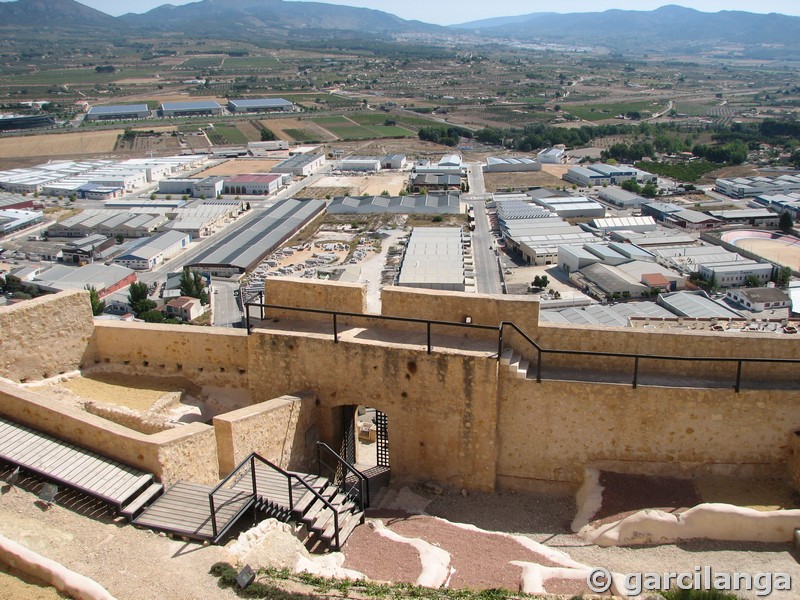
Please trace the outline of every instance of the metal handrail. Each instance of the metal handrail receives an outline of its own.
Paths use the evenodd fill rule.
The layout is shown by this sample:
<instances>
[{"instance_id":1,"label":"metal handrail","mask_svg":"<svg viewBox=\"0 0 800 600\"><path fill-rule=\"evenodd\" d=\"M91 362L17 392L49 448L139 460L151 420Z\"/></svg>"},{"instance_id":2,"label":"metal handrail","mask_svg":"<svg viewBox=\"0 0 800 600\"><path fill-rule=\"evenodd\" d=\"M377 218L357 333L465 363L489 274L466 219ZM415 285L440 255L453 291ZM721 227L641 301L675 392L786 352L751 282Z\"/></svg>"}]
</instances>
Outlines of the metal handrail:
<instances>
[{"instance_id":1,"label":"metal handrail","mask_svg":"<svg viewBox=\"0 0 800 600\"><path fill-rule=\"evenodd\" d=\"M498 340L496 361L500 361L503 352L504 330L508 326L522 336L537 352L537 384L542 382L542 358L544 354L561 354L577 356L594 356L608 358L628 358L634 360L634 371L632 385L635 389L638 385L639 361L644 360L713 362L737 362L736 382L734 388L737 394L741 389L742 365L746 363L765 364L800 364L800 359L767 358L755 357L723 357L677 356L559 349L545 349L512 322L503 320L498 326L493 326L467 323L420 319L407 317L334 311L325 309L306 308L267 304L261 303L245 303L247 328L248 334L251 334L250 314L249 307L260 307L262 320L264 319L264 309L269 309L328 315L332 316L334 342L338 343L337 317L364 318L376 320L424 324L427 328L427 353L432 354L431 330L432 326L460 327L478 330L489 330L497 333Z\"/></svg>"},{"instance_id":2,"label":"metal handrail","mask_svg":"<svg viewBox=\"0 0 800 600\"><path fill-rule=\"evenodd\" d=\"M233 478L249 463L253 472L252 485L252 497L256 498L256 488L254 471L254 467L252 459L255 454L251 454L235 467L233 471L213 488L209 493L209 501L211 513L212 525L212 531L215 540L217 536L218 528L216 518L215 504L214 499L214 494Z\"/></svg>"},{"instance_id":3,"label":"metal handrail","mask_svg":"<svg viewBox=\"0 0 800 600\"><path fill-rule=\"evenodd\" d=\"M370 505L369 491L369 487L366 476L343 458L324 442L318 441L317 446L318 470L318 475L321 475L321 449L325 450L335 458L346 470L355 475L359 482L359 507L362 512Z\"/></svg>"}]
</instances>

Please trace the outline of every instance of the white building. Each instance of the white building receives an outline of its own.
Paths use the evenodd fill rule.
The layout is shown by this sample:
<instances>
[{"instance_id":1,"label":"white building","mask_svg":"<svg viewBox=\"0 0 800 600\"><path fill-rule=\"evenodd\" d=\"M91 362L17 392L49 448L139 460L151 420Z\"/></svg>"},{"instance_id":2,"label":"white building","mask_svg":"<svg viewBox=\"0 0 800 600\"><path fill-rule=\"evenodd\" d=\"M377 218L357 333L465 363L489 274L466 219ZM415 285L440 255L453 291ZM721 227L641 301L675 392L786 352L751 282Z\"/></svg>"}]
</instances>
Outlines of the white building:
<instances>
[{"instance_id":1,"label":"white building","mask_svg":"<svg viewBox=\"0 0 800 600\"><path fill-rule=\"evenodd\" d=\"M483 166L483 171L488 173L497 172L526 172L541 171L542 167L541 163L527 157L487 157L487 164Z\"/></svg>"},{"instance_id":2,"label":"white building","mask_svg":"<svg viewBox=\"0 0 800 600\"><path fill-rule=\"evenodd\" d=\"M342 171L376 172L381 170L382 167L380 159L372 157L362 157L354 156L342 160L338 162L338 169Z\"/></svg>"},{"instance_id":3,"label":"white building","mask_svg":"<svg viewBox=\"0 0 800 600\"><path fill-rule=\"evenodd\" d=\"M565 163L568 157L565 148L553 147L552 148L548 148L541 151L537 154L537 160L539 163L550 164L561 164Z\"/></svg>"},{"instance_id":4,"label":"white building","mask_svg":"<svg viewBox=\"0 0 800 600\"><path fill-rule=\"evenodd\" d=\"M149 270L178 254L188 246L191 240L188 234L177 231L170 231L142 241L144 242L133 247L130 251L114 259L115 263L134 270Z\"/></svg>"},{"instance_id":5,"label":"white building","mask_svg":"<svg viewBox=\"0 0 800 600\"><path fill-rule=\"evenodd\" d=\"M298 154L279 163L270 170L274 173L285 173L292 174L299 177L304 177L310 175L323 167L326 161L325 155L320 154Z\"/></svg>"},{"instance_id":6,"label":"white building","mask_svg":"<svg viewBox=\"0 0 800 600\"><path fill-rule=\"evenodd\" d=\"M702 278L708 281L715 277L718 284L721 288L743 287L750 277L754 277L763 285L770 281L774 267L769 263L760 263L747 259L742 259L729 262L720 262L700 265L699 273Z\"/></svg>"},{"instance_id":7,"label":"white building","mask_svg":"<svg viewBox=\"0 0 800 600\"><path fill-rule=\"evenodd\" d=\"M765 310L770 310L790 308L792 305L791 297L784 291L775 287L759 287L757 288L749 288L731 289L726 292L726 297L732 301L737 303L748 310L754 312L762 312Z\"/></svg>"},{"instance_id":8,"label":"white building","mask_svg":"<svg viewBox=\"0 0 800 600\"><path fill-rule=\"evenodd\" d=\"M407 163L407 159L406 155L402 154L394 154L385 156L381 159L382 167L383 169L401 170L405 167Z\"/></svg>"}]
</instances>

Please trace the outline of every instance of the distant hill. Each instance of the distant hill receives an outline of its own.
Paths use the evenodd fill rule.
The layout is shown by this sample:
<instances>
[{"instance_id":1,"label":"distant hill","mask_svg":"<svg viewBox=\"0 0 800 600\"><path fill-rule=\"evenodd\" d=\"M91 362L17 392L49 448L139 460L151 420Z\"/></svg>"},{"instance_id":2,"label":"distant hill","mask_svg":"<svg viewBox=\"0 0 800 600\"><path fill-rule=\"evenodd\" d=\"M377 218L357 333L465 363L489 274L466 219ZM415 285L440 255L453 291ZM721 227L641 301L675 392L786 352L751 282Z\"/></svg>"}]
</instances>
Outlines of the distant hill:
<instances>
[{"instance_id":1,"label":"distant hill","mask_svg":"<svg viewBox=\"0 0 800 600\"><path fill-rule=\"evenodd\" d=\"M73 0L18 0L14 2L0 2L0 27L7 28L32 27L68 27L91 28L112 27L115 22L114 17Z\"/></svg>"},{"instance_id":2,"label":"distant hill","mask_svg":"<svg viewBox=\"0 0 800 600\"><path fill-rule=\"evenodd\" d=\"M372 35L412 32L446 31L445 28L416 21L407 21L396 16L377 10L312 2L291 2L280 0L204 0L179 6L165 5L140 15L130 14L118 18L121 23L132 28L141 29L182 31L188 34L209 34L215 37L228 36L238 38L269 31L290 32L317 31L349 31Z\"/></svg>"},{"instance_id":3,"label":"distant hill","mask_svg":"<svg viewBox=\"0 0 800 600\"><path fill-rule=\"evenodd\" d=\"M519 17L491 26L491 20L458 26L459 29L479 29L482 35L511 37L519 39L601 46L613 49L658 52L666 49L673 50L696 51L712 49L720 44L735 44L749 48L749 52L768 54L772 52L783 54L788 50L800 49L800 17L772 14L757 14L738 11L726 11L708 13L669 4L653 11L634 11L610 10L600 13L548 14L536 13Z\"/></svg>"},{"instance_id":4,"label":"distant hill","mask_svg":"<svg viewBox=\"0 0 800 600\"><path fill-rule=\"evenodd\" d=\"M499 17L492 18L451 25L450 28L457 29L461 29L476 30L497 27L515 25L528 22L541 16L557 14L558 13L532 13L527 15Z\"/></svg>"}]
</instances>

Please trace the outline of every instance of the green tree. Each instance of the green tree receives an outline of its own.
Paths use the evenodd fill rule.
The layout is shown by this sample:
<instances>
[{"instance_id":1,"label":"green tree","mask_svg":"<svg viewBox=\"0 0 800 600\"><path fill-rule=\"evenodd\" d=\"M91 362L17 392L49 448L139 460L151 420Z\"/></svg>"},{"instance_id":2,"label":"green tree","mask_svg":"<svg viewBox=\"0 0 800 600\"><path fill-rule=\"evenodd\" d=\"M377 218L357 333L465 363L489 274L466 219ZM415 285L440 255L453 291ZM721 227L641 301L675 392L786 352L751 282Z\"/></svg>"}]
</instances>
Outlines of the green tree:
<instances>
[{"instance_id":1,"label":"green tree","mask_svg":"<svg viewBox=\"0 0 800 600\"><path fill-rule=\"evenodd\" d=\"M791 279L792 275L792 271L790 267L784 266L779 268L777 272L775 281L778 286L783 288L787 287Z\"/></svg>"},{"instance_id":2,"label":"green tree","mask_svg":"<svg viewBox=\"0 0 800 600\"><path fill-rule=\"evenodd\" d=\"M792 231L794 224L793 218L790 212L786 211L781 214L779 220L779 229L785 233L789 233Z\"/></svg>"},{"instance_id":3,"label":"green tree","mask_svg":"<svg viewBox=\"0 0 800 600\"><path fill-rule=\"evenodd\" d=\"M133 282L129 288L128 302L138 318L141 314L155 309L156 305L154 301L148 299L148 290L147 285L141 282Z\"/></svg>"},{"instance_id":4,"label":"green tree","mask_svg":"<svg viewBox=\"0 0 800 600\"><path fill-rule=\"evenodd\" d=\"M749 275L745 280L745 287L753 288L757 287L761 287L761 280L757 276L753 275Z\"/></svg>"},{"instance_id":5,"label":"green tree","mask_svg":"<svg viewBox=\"0 0 800 600\"><path fill-rule=\"evenodd\" d=\"M115 236L115 240L118 245L120 245L124 243L124 237L122 234L118 234Z\"/></svg>"},{"instance_id":6,"label":"green tree","mask_svg":"<svg viewBox=\"0 0 800 600\"><path fill-rule=\"evenodd\" d=\"M142 313L137 316L146 322L153 323L162 323L165 321L165 317L163 313L159 311L151 309Z\"/></svg>"},{"instance_id":7,"label":"green tree","mask_svg":"<svg viewBox=\"0 0 800 600\"><path fill-rule=\"evenodd\" d=\"M202 305L208 304L208 295L205 289L205 285L202 275L196 272L193 273L185 269L181 274L180 281L180 289L181 295L200 299Z\"/></svg>"},{"instance_id":8,"label":"green tree","mask_svg":"<svg viewBox=\"0 0 800 600\"><path fill-rule=\"evenodd\" d=\"M105 309L106 305L105 301L100 299L99 294L95 287L87 285L85 289L89 291L90 300L93 316L97 316L102 315Z\"/></svg>"}]
</instances>

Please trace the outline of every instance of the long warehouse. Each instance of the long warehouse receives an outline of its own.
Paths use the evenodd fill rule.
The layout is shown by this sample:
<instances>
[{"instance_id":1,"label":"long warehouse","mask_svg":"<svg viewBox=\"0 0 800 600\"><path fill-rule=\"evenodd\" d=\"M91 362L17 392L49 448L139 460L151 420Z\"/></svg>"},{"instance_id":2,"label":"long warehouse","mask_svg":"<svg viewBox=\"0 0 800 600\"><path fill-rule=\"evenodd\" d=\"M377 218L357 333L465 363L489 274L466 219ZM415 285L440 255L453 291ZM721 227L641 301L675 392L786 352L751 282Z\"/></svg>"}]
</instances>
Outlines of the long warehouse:
<instances>
[{"instance_id":1,"label":"long warehouse","mask_svg":"<svg viewBox=\"0 0 800 600\"><path fill-rule=\"evenodd\" d=\"M257 265L261 260L300 230L324 210L326 205L325 201L288 199L277 203L249 222L247 226L223 236L212 244L193 262L186 266L191 270L205 272L224 277L244 273Z\"/></svg>"}]
</instances>

